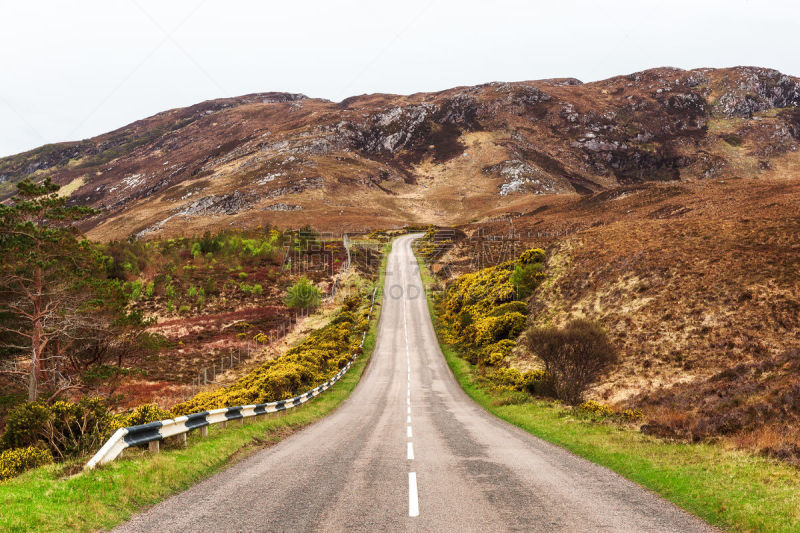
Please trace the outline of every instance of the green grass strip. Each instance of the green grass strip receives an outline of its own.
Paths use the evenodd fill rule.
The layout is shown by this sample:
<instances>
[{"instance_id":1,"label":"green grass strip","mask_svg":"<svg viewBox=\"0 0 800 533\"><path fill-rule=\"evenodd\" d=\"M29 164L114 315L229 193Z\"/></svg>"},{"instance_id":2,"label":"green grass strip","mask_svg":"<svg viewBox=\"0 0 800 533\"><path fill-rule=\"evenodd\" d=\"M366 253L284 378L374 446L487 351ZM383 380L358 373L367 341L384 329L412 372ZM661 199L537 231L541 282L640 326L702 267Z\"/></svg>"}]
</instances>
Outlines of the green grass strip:
<instances>
[{"instance_id":1,"label":"green grass strip","mask_svg":"<svg viewBox=\"0 0 800 533\"><path fill-rule=\"evenodd\" d=\"M712 524L731 531L800 532L800 471L790 465L739 450L725 448L721 445L669 442L646 435L633 428L589 421L572 416L569 410L557 402L535 399L523 403L507 404L503 394L491 391L477 373L474 366L460 357L456 350L442 341L430 290L428 290L428 304L443 354L457 381L470 397L492 414L533 434L614 471L652 491ZM418 259L425 287L429 289L434 282L424 262Z\"/></svg>"}]
</instances>

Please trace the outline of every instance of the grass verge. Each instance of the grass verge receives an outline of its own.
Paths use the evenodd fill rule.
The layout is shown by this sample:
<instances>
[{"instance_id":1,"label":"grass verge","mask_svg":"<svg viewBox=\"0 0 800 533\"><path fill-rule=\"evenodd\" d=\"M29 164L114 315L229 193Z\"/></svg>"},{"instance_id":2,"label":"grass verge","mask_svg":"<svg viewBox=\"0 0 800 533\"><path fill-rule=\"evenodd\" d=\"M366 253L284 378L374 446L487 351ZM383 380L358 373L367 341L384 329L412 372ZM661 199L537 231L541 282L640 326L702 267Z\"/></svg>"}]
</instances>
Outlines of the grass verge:
<instances>
[{"instance_id":1,"label":"grass verge","mask_svg":"<svg viewBox=\"0 0 800 533\"><path fill-rule=\"evenodd\" d=\"M226 430L211 425L208 437L202 438L194 432L189 434L187 448L168 449L155 457L135 448L126 450L125 458L90 472L81 472L71 477L66 474L80 468L85 460L42 467L0 484L0 532L42 532L91 531L110 528L130 518L133 514L193 485L251 452L276 442L333 411L347 398L359 381L376 343L387 254L383 256L377 284L376 304L364 344L364 355L356 360L348 373L329 390L298 408L270 417L261 417L242 426L230 425Z\"/></svg>"},{"instance_id":2,"label":"grass verge","mask_svg":"<svg viewBox=\"0 0 800 533\"><path fill-rule=\"evenodd\" d=\"M633 428L590 421L573 416L571 411L557 402L531 398L523 403L509 403L513 400L502 393L494 393L476 372L474 366L460 357L454 348L442 342L430 289L435 283L423 261L418 258L421 273L428 297L428 305L442 351L448 364L460 385L471 398L494 415L535 435L616 472L713 524L731 531L800 532L800 472L790 465L742 451L729 449L713 444L691 444L665 441L645 435Z\"/></svg>"}]
</instances>

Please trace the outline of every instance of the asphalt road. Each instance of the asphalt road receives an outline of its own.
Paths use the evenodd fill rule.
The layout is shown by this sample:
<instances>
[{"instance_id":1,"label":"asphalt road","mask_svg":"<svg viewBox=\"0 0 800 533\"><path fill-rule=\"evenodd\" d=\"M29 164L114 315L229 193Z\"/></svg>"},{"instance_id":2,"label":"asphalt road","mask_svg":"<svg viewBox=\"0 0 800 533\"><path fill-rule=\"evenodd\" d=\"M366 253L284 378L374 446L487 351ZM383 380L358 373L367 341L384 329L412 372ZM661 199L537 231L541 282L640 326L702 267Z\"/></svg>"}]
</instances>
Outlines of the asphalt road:
<instances>
[{"instance_id":1,"label":"asphalt road","mask_svg":"<svg viewBox=\"0 0 800 533\"><path fill-rule=\"evenodd\" d=\"M592 532L602 531L673 532L714 531L706 524L622 477L538 439L488 414L463 393L443 359L431 324L416 263L410 248L411 236L397 239L388 262L383 310L375 352L356 390L335 412L302 431L148 510L116 530L121 532L252 531L534 531Z\"/></svg>"}]
</instances>

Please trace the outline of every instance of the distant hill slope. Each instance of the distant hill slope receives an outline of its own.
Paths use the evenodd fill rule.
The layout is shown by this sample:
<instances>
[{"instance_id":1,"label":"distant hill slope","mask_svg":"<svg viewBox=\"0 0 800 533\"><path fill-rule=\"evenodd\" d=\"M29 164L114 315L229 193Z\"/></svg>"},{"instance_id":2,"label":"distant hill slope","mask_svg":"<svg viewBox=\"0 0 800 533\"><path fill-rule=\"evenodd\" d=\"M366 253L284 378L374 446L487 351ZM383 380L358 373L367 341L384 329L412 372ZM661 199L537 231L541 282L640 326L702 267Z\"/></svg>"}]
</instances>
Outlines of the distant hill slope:
<instances>
[{"instance_id":1,"label":"distant hill slope","mask_svg":"<svg viewBox=\"0 0 800 533\"><path fill-rule=\"evenodd\" d=\"M104 209L92 223L90 236L101 239L188 232L204 227L311 224L321 229L356 230L397 225L409 222L466 223L537 194L590 192L652 180L695 180L713 177L786 177L796 172L800 142L800 80L766 68L738 68L685 70L661 68L586 84L573 79L488 84L406 96L378 94L352 97L338 103L288 93L262 93L210 101L185 108L167 111L88 140L46 146L0 160L0 199L8 197L19 179L49 175L67 187L73 201Z\"/></svg>"}]
</instances>

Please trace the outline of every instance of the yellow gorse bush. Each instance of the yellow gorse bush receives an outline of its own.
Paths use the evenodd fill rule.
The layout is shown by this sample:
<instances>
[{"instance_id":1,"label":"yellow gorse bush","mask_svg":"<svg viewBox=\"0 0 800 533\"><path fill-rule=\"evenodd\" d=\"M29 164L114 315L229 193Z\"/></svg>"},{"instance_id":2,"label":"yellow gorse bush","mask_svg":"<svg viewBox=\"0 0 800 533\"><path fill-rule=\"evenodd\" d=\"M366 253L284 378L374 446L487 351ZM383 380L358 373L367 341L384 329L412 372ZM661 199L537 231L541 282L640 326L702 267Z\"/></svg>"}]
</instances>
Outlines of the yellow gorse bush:
<instances>
[{"instance_id":1,"label":"yellow gorse bush","mask_svg":"<svg viewBox=\"0 0 800 533\"><path fill-rule=\"evenodd\" d=\"M469 361L483 369L484 375L498 388L536 393L547 379L543 371L524 372L508 367L508 357L516 346L516 339L525 328L528 314L527 304L522 300L515 284L520 276L526 276L525 281L529 287L535 287L544 279L543 268L545 253L540 249L531 249L524 252L517 261L509 261L461 276L452 283L438 302L440 320L446 341L457 346ZM520 274L520 266L526 269Z\"/></svg>"},{"instance_id":2,"label":"yellow gorse bush","mask_svg":"<svg viewBox=\"0 0 800 533\"><path fill-rule=\"evenodd\" d=\"M360 343L361 335L368 327L366 300L362 295L348 299L344 307L328 325L314 332L303 342L290 350L283 357L267 362L231 385L214 391L200 393L189 400L178 405L173 410L175 416L230 406L263 403L287 399L305 392L329 380L361 350Z\"/></svg>"},{"instance_id":3,"label":"yellow gorse bush","mask_svg":"<svg viewBox=\"0 0 800 533\"><path fill-rule=\"evenodd\" d=\"M447 341L462 348L473 363L485 366L504 366L504 361L516 344L515 340L524 329L527 321L527 305L520 300L511 278L518 266L540 265L545 256L541 249L532 249L523 253L518 261L509 261L471 273L460 276L448 287L439 303L440 311ZM538 284L545 275L537 271L532 283Z\"/></svg>"},{"instance_id":4,"label":"yellow gorse bush","mask_svg":"<svg viewBox=\"0 0 800 533\"><path fill-rule=\"evenodd\" d=\"M0 453L0 482L13 477L29 469L52 462L52 457L49 451L37 447L29 446L31 447L9 449Z\"/></svg>"}]
</instances>

